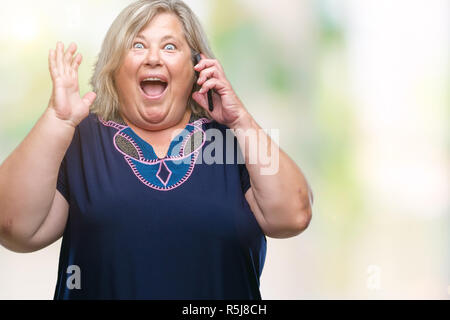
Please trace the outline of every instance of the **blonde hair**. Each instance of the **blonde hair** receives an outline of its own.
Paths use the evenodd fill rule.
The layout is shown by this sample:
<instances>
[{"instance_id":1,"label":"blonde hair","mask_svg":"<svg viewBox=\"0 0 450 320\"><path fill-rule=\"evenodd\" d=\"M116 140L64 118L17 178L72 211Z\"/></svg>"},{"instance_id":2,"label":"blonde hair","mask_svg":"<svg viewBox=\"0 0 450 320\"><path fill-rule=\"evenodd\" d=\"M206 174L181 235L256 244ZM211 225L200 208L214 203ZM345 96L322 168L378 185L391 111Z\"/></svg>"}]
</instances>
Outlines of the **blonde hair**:
<instances>
[{"instance_id":1,"label":"blonde hair","mask_svg":"<svg viewBox=\"0 0 450 320\"><path fill-rule=\"evenodd\" d=\"M197 17L187 5L182 0L141 0L133 3L128 6L119 14L110 27L106 35L101 48L91 81L91 86L98 96L89 110L98 115L106 121L120 121L118 93L114 81L114 73L120 66L127 50L131 49L132 42L138 33L150 22L153 17L162 12L167 12L175 14L179 19L183 27L186 40L191 49L192 53L203 53L210 58L214 60L214 56L211 50L205 33ZM195 82L187 103L187 106L191 108L193 114L197 116L211 118L206 111L193 100L191 96L194 91L198 91L201 87Z\"/></svg>"}]
</instances>

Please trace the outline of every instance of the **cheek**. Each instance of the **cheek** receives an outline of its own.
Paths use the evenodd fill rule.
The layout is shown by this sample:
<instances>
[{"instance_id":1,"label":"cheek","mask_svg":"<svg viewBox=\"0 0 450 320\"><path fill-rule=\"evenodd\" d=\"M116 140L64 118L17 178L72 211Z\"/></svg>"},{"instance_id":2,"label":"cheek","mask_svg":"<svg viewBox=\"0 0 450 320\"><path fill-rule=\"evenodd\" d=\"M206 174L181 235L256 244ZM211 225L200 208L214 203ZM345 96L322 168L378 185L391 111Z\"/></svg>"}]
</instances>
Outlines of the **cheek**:
<instances>
[{"instance_id":1,"label":"cheek","mask_svg":"<svg viewBox=\"0 0 450 320\"><path fill-rule=\"evenodd\" d=\"M115 78L116 85L118 90L122 92L126 92L130 90L129 89L135 85L136 73L133 73L132 70L131 66L123 65L122 67L116 75Z\"/></svg>"},{"instance_id":2,"label":"cheek","mask_svg":"<svg viewBox=\"0 0 450 320\"><path fill-rule=\"evenodd\" d=\"M177 59L178 60L171 61L167 61L168 66L172 72L173 76L177 78L188 78L193 76L194 72L192 61L184 59L181 61Z\"/></svg>"},{"instance_id":3,"label":"cheek","mask_svg":"<svg viewBox=\"0 0 450 320\"><path fill-rule=\"evenodd\" d=\"M127 57L123 62L119 72L121 78L124 79L135 79L139 64L139 59L136 57Z\"/></svg>"},{"instance_id":4,"label":"cheek","mask_svg":"<svg viewBox=\"0 0 450 320\"><path fill-rule=\"evenodd\" d=\"M191 65L192 63L189 62L181 64L173 65L172 70L173 79L174 81L183 90L187 87L191 88L195 80L194 77L195 73L193 72L195 71Z\"/></svg>"},{"instance_id":5,"label":"cheek","mask_svg":"<svg viewBox=\"0 0 450 320\"><path fill-rule=\"evenodd\" d=\"M122 69L116 76L115 79L116 86L119 96L121 96L123 97L125 92L129 91L129 89L128 89L130 81L127 80L126 73L125 75Z\"/></svg>"}]
</instances>

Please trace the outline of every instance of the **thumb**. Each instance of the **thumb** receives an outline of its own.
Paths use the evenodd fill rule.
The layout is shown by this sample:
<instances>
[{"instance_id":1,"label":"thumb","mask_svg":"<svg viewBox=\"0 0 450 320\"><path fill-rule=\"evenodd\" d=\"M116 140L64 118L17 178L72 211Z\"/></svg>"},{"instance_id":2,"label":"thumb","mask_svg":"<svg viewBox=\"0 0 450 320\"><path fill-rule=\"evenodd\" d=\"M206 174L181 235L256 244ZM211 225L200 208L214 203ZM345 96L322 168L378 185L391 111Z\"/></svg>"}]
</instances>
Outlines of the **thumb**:
<instances>
[{"instance_id":1,"label":"thumb","mask_svg":"<svg viewBox=\"0 0 450 320\"><path fill-rule=\"evenodd\" d=\"M85 94L82 99L85 104L89 107L90 107L96 98L96 96L97 96L95 92L89 92Z\"/></svg>"}]
</instances>

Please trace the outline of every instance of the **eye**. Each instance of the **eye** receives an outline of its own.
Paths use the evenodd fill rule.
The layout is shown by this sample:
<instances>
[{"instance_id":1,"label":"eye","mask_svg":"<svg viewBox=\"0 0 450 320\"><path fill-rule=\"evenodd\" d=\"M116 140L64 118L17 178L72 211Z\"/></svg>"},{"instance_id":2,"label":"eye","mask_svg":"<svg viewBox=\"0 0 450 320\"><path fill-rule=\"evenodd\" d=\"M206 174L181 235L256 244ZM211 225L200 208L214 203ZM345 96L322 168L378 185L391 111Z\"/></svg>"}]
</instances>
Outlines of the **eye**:
<instances>
[{"instance_id":1,"label":"eye","mask_svg":"<svg viewBox=\"0 0 450 320\"><path fill-rule=\"evenodd\" d=\"M165 45L164 49L169 50L175 50L176 49L175 45L171 44L166 44L168 45Z\"/></svg>"},{"instance_id":2,"label":"eye","mask_svg":"<svg viewBox=\"0 0 450 320\"><path fill-rule=\"evenodd\" d=\"M144 49L144 45L142 43L138 42L137 42L133 44L133 48L138 49Z\"/></svg>"}]
</instances>

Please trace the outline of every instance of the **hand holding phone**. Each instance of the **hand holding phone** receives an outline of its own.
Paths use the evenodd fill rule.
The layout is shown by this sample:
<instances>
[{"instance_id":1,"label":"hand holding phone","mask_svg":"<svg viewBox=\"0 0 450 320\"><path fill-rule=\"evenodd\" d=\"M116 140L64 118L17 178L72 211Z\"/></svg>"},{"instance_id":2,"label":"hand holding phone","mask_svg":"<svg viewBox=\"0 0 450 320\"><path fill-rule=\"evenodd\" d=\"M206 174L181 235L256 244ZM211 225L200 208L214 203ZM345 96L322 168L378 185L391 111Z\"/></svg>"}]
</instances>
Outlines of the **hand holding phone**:
<instances>
[{"instance_id":1,"label":"hand holding phone","mask_svg":"<svg viewBox=\"0 0 450 320\"><path fill-rule=\"evenodd\" d=\"M212 111L214 110L214 106L213 103L211 90L208 90L207 94L209 109L209 111L213 112ZM194 60L195 64L193 65L197 65L201 60L202 59L200 54L198 53L197 52L194 56ZM199 76L199 72L196 71L197 77Z\"/></svg>"}]
</instances>

